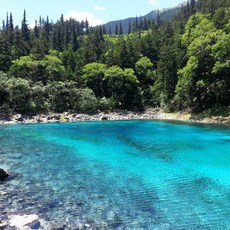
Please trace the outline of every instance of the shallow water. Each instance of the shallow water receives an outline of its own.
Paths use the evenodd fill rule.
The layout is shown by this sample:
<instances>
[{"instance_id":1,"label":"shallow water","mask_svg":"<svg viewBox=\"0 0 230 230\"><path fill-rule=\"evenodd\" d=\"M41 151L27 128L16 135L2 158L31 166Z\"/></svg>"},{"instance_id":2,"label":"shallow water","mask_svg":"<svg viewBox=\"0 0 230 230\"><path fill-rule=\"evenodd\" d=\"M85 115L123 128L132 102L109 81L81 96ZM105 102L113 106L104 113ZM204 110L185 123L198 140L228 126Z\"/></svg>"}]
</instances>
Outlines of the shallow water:
<instances>
[{"instance_id":1,"label":"shallow water","mask_svg":"<svg viewBox=\"0 0 230 230\"><path fill-rule=\"evenodd\" d=\"M7 191L0 196L0 216L3 220L7 215L19 213L36 214L48 221L52 221L61 226L65 225L72 229L86 223L99 228L114 229L230 229L230 129L208 125L187 125L179 123L152 121L119 121L115 122L90 122L74 123L0 126L0 167L17 174L16 178L0 185L0 194Z\"/></svg>"}]
</instances>

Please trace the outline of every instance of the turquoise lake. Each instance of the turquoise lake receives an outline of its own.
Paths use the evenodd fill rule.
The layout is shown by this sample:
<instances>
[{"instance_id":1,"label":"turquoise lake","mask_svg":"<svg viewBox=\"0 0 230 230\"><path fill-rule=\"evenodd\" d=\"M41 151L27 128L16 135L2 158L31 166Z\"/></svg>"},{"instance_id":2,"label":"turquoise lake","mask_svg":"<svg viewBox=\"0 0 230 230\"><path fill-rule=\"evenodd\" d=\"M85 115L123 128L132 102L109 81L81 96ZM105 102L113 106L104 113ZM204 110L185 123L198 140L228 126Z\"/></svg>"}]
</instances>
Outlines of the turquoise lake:
<instances>
[{"instance_id":1,"label":"turquoise lake","mask_svg":"<svg viewBox=\"0 0 230 230\"><path fill-rule=\"evenodd\" d=\"M216 229L230 229L230 127L155 121L107 121L105 122L90 122L51 124L19 125L10 125L0 126L0 167L18 175L13 179L0 184L0 219L4 219L7 215L19 213L24 214L36 214L48 221L52 221L62 226L66 225L69 229L75 229L78 225L87 223L100 229Z\"/></svg>"}]
</instances>

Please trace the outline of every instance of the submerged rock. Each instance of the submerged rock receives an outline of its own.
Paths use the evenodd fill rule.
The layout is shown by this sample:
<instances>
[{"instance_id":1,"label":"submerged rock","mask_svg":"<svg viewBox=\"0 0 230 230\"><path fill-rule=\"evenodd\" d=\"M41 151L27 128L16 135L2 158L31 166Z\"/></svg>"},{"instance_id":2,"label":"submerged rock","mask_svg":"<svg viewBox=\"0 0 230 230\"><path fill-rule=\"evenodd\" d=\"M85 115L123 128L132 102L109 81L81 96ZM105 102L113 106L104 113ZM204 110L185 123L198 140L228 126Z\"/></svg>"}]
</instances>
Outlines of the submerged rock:
<instances>
[{"instance_id":1,"label":"submerged rock","mask_svg":"<svg viewBox=\"0 0 230 230\"><path fill-rule=\"evenodd\" d=\"M2 222L0 219L0 229L7 229L7 222Z\"/></svg>"},{"instance_id":2,"label":"submerged rock","mask_svg":"<svg viewBox=\"0 0 230 230\"><path fill-rule=\"evenodd\" d=\"M0 168L0 181L3 181L10 175L4 171L4 170Z\"/></svg>"},{"instance_id":3,"label":"submerged rock","mask_svg":"<svg viewBox=\"0 0 230 230\"><path fill-rule=\"evenodd\" d=\"M18 229L38 229L40 226L39 217L36 215L15 215L10 218L9 223L10 226L15 228Z\"/></svg>"}]
</instances>

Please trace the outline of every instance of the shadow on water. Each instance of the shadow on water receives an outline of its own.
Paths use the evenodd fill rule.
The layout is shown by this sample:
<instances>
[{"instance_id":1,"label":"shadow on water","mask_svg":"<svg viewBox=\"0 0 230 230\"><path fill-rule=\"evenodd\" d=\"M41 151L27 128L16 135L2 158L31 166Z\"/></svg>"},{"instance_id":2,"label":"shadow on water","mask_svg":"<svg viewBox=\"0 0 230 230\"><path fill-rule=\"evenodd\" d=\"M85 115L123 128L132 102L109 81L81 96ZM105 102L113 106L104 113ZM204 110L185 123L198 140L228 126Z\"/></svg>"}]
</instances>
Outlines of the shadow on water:
<instances>
[{"instance_id":1,"label":"shadow on water","mask_svg":"<svg viewBox=\"0 0 230 230\"><path fill-rule=\"evenodd\" d=\"M221 138L220 141L224 143L230 143L230 138Z\"/></svg>"},{"instance_id":2,"label":"shadow on water","mask_svg":"<svg viewBox=\"0 0 230 230\"><path fill-rule=\"evenodd\" d=\"M230 197L228 191L216 181L213 180L207 177L199 177L188 180L187 178L179 179L178 179L174 185L174 190L179 196L188 199L186 198L190 197L190 201L193 205L194 207L199 206L206 210L208 216L210 213L211 218L218 218L218 215L221 214L221 211L225 210L226 213L230 213L230 208L228 204L229 198ZM211 213L208 212L212 210L213 212Z\"/></svg>"},{"instance_id":3,"label":"shadow on water","mask_svg":"<svg viewBox=\"0 0 230 230\"><path fill-rule=\"evenodd\" d=\"M119 138L127 145L138 151L136 151L128 152L131 154L135 154L141 156L157 158L166 162L171 163L173 162L173 158L171 154L166 150L168 149L164 147L164 148L159 145L156 145L148 143L138 141L138 142L133 140L130 138L126 136L120 136Z\"/></svg>"}]
</instances>

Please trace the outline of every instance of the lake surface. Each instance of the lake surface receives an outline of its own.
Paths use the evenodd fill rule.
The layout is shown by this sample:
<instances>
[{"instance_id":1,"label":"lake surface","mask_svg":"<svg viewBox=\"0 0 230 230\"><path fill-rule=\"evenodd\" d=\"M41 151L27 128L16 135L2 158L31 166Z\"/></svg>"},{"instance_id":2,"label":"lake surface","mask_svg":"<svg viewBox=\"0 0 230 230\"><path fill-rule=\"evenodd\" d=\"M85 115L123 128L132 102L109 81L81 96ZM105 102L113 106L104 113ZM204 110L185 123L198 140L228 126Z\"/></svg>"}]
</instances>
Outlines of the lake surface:
<instances>
[{"instance_id":1,"label":"lake surface","mask_svg":"<svg viewBox=\"0 0 230 230\"><path fill-rule=\"evenodd\" d=\"M154 121L109 121L107 122L91 122L73 123L0 126L0 166L18 175L15 179L0 184L0 218L4 219L6 215L19 213L36 214L48 221L52 221L61 226L66 225L72 230L81 224L89 224L98 228L115 229L230 229L230 129L208 125L187 125L179 123Z\"/></svg>"}]
</instances>

